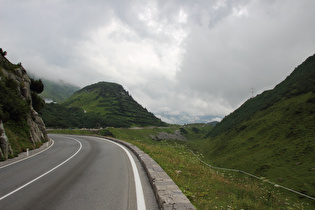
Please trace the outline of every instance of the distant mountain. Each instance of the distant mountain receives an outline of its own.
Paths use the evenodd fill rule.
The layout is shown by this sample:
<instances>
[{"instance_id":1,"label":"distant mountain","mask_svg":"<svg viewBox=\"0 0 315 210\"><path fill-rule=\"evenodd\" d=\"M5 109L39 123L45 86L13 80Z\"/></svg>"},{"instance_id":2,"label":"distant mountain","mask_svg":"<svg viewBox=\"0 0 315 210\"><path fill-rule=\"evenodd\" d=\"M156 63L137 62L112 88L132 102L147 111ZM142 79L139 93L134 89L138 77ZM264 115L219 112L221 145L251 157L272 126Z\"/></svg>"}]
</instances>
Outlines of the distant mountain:
<instances>
[{"instance_id":1,"label":"distant mountain","mask_svg":"<svg viewBox=\"0 0 315 210\"><path fill-rule=\"evenodd\" d=\"M206 124L208 124L214 126L218 124L220 122L218 121L213 121Z\"/></svg>"},{"instance_id":2,"label":"distant mountain","mask_svg":"<svg viewBox=\"0 0 315 210\"><path fill-rule=\"evenodd\" d=\"M231 114L227 116L208 133L209 141L205 151L209 159L213 160L213 164L221 166L240 169L261 176L267 177L273 181L295 189L313 196L315 195L315 170L314 166L315 154L315 55L313 55L294 70L284 81L279 84L272 90L266 91L254 98L251 98Z\"/></svg>"},{"instance_id":3,"label":"distant mountain","mask_svg":"<svg viewBox=\"0 0 315 210\"><path fill-rule=\"evenodd\" d=\"M73 93L80 89L80 87L73 85L61 80L57 81L50 80L46 78L41 78L35 75L36 74L29 73L29 76L34 79L38 80L40 79L44 85L44 91L39 95L47 102L45 103L55 102L60 103L71 96Z\"/></svg>"},{"instance_id":4,"label":"distant mountain","mask_svg":"<svg viewBox=\"0 0 315 210\"><path fill-rule=\"evenodd\" d=\"M100 83L90 85L76 92L69 98L59 105L49 104L41 112L42 115L47 127L54 127L58 126L63 127L87 127L91 128L102 127L119 127L142 126L162 126L166 124L149 112L134 100L128 92L119 84L106 82L98 82Z\"/></svg>"},{"instance_id":5,"label":"distant mountain","mask_svg":"<svg viewBox=\"0 0 315 210\"><path fill-rule=\"evenodd\" d=\"M218 120L222 119L218 116L212 115L192 115L185 112L178 112L174 113L165 111L163 112L159 112L155 113L158 117L167 122L173 124L181 124L181 125L193 123L208 123L212 121Z\"/></svg>"},{"instance_id":6,"label":"distant mountain","mask_svg":"<svg viewBox=\"0 0 315 210\"><path fill-rule=\"evenodd\" d=\"M58 102L59 103L70 97L74 92L80 89L81 88L64 82L63 81L55 82L46 79L42 79L42 81L44 85L44 91L39 95L46 100L50 100L54 102Z\"/></svg>"},{"instance_id":7,"label":"distant mountain","mask_svg":"<svg viewBox=\"0 0 315 210\"><path fill-rule=\"evenodd\" d=\"M29 75L35 79L41 79L45 87L43 92L39 95L48 103L54 102L61 103L70 97L74 93L80 89L80 87L69 84L61 80L57 82L45 79L38 78L34 75ZM192 123L207 123L221 118L220 116L206 115L191 115L185 112L176 113L166 112L156 112L154 115L166 122L173 124L180 124L182 125Z\"/></svg>"}]
</instances>

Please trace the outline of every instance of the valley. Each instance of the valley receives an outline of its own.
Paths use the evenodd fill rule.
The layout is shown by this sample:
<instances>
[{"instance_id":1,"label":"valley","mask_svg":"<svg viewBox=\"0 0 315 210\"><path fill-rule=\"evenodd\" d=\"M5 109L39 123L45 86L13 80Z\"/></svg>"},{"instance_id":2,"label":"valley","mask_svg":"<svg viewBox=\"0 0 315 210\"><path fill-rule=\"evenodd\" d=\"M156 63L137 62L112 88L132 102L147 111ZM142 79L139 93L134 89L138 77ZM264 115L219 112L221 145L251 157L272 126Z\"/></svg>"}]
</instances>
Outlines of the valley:
<instances>
[{"instance_id":1,"label":"valley","mask_svg":"<svg viewBox=\"0 0 315 210\"><path fill-rule=\"evenodd\" d=\"M209 206L220 208L262 209L269 208L295 208L312 209L314 205L314 200L277 188L277 184L314 198L315 192L315 168L314 164L315 156L315 54L300 64L285 80L277 85L274 89L265 91L255 97L248 100L233 112L225 117L221 122L210 124L198 123L183 125L171 125L164 122L133 99L130 93L125 90L120 84L107 82L100 82L72 92L70 97L64 98L58 103L43 104L43 100L35 94L42 92L41 81L30 79L19 64L12 64L7 59L2 58L0 75L2 79L0 84L2 88L0 118L3 123L8 140L6 145L2 147L2 151L9 151L6 156L2 155L3 160L17 155L28 147L32 149L37 147L47 140L46 135L45 124L50 133L62 133L86 135L97 135L120 139L132 143L154 158L176 183L196 207L200 209L205 209ZM211 168L199 161L201 160L211 166L241 170L268 181L264 182L255 180L250 177L234 172ZM39 132L30 137L29 131L33 132L33 128ZM45 125L41 124L40 116L43 120ZM12 77L17 79L12 83ZM23 76L20 80L19 74Z\"/></svg>"},{"instance_id":2,"label":"valley","mask_svg":"<svg viewBox=\"0 0 315 210\"><path fill-rule=\"evenodd\" d=\"M315 95L315 56L313 55L300 65L282 82L276 86L273 90L269 90L247 101L232 113L224 118L221 122L214 126L203 124L196 124L166 128L136 129L109 128L99 132L98 134L108 135L131 142L140 147L152 157L161 158L161 154L155 152L158 147L182 148L181 153L187 154L187 148L200 155L204 161L213 166L228 168L245 171L263 179L289 188L301 193L314 197L315 175L314 165L315 131L315 117L314 113L315 107L314 101ZM267 190L274 193L269 194L268 205L272 205L270 199L277 199L275 193L280 190L282 195L291 197L297 203L307 203L312 206L313 201L278 189L270 185ZM171 166L167 163L182 156L179 154L160 163L168 173L173 173L172 178L177 179L185 167ZM156 138L160 132L174 134L178 130L187 140L162 139ZM194 197L190 196L190 199L196 201L197 192L201 193L197 187L194 191ZM186 195L190 195L190 188L196 188L191 186L183 191L188 191ZM255 209L261 208L248 203L243 206L250 205ZM233 180L240 175L229 175ZM206 193L209 187L210 183L204 189ZM236 200L244 198L238 195ZM185 186L185 181L178 186ZM281 205L286 205L284 200ZM213 171L210 173L222 173Z\"/></svg>"}]
</instances>

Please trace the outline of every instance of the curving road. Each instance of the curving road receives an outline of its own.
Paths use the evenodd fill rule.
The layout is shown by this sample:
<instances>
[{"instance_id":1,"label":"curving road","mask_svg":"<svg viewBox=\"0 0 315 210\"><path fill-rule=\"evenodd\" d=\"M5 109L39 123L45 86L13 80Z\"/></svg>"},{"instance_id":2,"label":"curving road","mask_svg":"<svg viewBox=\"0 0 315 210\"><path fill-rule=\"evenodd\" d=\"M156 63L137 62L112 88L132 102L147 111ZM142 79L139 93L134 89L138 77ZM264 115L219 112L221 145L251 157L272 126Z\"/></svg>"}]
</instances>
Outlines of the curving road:
<instances>
[{"instance_id":1,"label":"curving road","mask_svg":"<svg viewBox=\"0 0 315 210\"><path fill-rule=\"evenodd\" d=\"M82 136L60 135L54 134L49 136L54 140L54 145L46 151L33 157L9 166L0 169L0 209L108 209L112 210L117 209L121 210L126 209L158 209L158 206L146 175L140 164L133 154L115 143L96 137Z\"/></svg>"}]
</instances>

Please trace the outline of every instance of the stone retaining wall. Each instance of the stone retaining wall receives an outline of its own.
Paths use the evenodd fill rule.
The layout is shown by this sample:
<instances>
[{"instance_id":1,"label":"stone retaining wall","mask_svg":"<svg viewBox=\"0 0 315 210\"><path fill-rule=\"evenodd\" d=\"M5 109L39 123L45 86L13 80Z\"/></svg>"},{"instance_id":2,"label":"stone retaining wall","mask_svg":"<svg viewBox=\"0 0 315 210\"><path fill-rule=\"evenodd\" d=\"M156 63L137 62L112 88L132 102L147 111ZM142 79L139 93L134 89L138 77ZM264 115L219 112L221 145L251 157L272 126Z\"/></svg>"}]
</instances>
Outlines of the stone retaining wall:
<instances>
[{"instance_id":1,"label":"stone retaining wall","mask_svg":"<svg viewBox=\"0 0 315 210\"><path fill-rule=\"evenodd\" d=\"M167 210L195 210L195 208L188 199L182 192L179 188L173 181L165 172L149 155L145 153L137 147L130 143L119 140L114 138L107 137L105 138L124 145L130 149L139 159L146 171L158 202L160 209Z\"/></svg>"}]
</instances>

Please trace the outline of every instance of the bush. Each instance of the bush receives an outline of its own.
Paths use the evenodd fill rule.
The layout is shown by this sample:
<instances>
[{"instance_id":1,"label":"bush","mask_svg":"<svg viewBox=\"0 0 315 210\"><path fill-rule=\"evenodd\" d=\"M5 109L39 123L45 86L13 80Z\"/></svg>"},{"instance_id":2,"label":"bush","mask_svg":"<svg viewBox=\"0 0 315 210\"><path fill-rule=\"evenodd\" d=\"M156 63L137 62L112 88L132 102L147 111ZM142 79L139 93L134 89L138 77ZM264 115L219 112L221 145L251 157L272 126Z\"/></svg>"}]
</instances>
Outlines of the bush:
<instances>
[{"instance_id":1,"label":"bush","mask_svg":"<svg viewBox=\"0 0 315 210\"><path fill-rule=\"evenodd\" d=\"M4 52L2 48L0 48L0 53L4 58L7 54L7 52L5 50Z\"/></svg>"},{"instance_id":2,"label":"bush","mask_svg":"<svg viewBox=\"0 0 315 210\"><path fill-rule=\"evenodd\" d=\"M104 129L100 131L100 135L105 136L109 136L114 137L114 134L110 131L108 129Z\"/></svg>"},{"instance_id":3,"label":"bush","mask_svg":"<svg viewBox=\"0 0 315 210\"><path fill-rule=\"evenodd\" d=\"M180 133L183 135L188 133L187 130L183 129L185 128L180 128Z\"/></svg>"},{"instance_id":4,"label":"bush","mask_svg":"<svg viewBox=\"0 0 315 210\"><path fill-rule=\"evenodd\" d=\"M196 134L198 134L200 131L198 128L194 127L192 127L193 132Z\"/></svg>"},{"instance_id":5,"label":"bush","mask_svg":"<svg viewBox=\"0 0 315 210\"><path fill-rule=\"evenodd\" d=\"M41 80L40 79L38 80L31 79L31 82L30 87L31 91L32 91L38 94L42 93L44 89L44 86Z\"/></svg>"},{"instance_id":6,"label":"bush","mask_svg":"<svg viewBox=\"0 0 315 210\"><path fill-rule=\"evenodd\" d=\"M45 106L45 103L43 99L34 92L31 92L32 104L33 108L38 112Z\"/></svg>"},{"instance_id":7,"label":"bush","mask_svg":"<svg viewBox=\"0 0 315 210\"><path fill-rule=\"evenodd\" d=\"M0 95L1 100L0 103L1 107L0 116L4 123L10 120L16 121L19 121L26 118L27 114L28 114L29 110L27 103L21 97L19 93L17 88L18 86L16 82L12 79L7 79L3 81L0 81L0 90L1 88Z\"/></svg>"}]
</instances>

